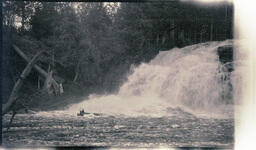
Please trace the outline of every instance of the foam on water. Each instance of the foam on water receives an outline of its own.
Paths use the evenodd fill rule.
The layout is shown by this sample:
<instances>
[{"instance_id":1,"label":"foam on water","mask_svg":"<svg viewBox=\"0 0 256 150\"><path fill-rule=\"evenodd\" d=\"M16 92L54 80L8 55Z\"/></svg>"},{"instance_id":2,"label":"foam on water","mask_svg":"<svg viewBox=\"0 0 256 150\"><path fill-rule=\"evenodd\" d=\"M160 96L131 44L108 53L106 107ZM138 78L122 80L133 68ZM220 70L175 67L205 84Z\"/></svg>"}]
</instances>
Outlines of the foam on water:
<instances>
[{"instance_id":1,"label":"foam on water","mask_svg":"<svg viewBox=\"0 0 256 150\"><path fill-rule=\"evenodd\" d=\"M92 95L87 99L80 103L72 105L67 111L70 113L75 114L81 109L83 109L87 112L94 112L112 115L138 115L161 116L171 115L170 111L166 111L179 106L183 110L191 112L200 115L213 116L224 115L229 116L233 114L233 103L227 104L228 99L223 98L223 93L232 92L233 97L239 97L239 86L241 78L238 65L231 74L230 81L224 81L220 79L228 75L228 71L224 71L225 66L220 63L217 53L217 47L228 45L233 45L233 41L228 40L221 42L210 42L197 44L181 48L177 48L167 51L162 51L152 60L148 63L144 63L133 69L131 74L128 77L128 81L121 86L118 94L114 95ZM230 82L232 82L233 89L234 90L230 90ZM232 63L240 62L238 58Z\"/></svg>"}]
</instances>

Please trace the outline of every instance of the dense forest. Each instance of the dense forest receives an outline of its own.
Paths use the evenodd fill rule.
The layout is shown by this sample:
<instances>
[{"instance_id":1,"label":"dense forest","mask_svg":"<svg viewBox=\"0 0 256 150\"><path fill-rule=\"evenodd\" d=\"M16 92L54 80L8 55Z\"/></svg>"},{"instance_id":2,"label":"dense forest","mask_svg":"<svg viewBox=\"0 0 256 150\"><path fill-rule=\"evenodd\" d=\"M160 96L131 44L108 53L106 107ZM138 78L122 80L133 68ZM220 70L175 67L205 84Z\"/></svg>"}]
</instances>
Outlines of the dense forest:
<instances>
[{"instance_id":1,"label":"dense forest","mask_svg":"<svg viewBox=\"0 0 256 150\"><path fill-rule=\"evenodd\" d=\"M21 1L5 1L2 3L3 9L3 39L2 84L3 102L7 101L10 94L15 83L19 78L27 63L14 49L13 45L24 53L30 60L39 51L45 51L46 53L40 57L36 64L45 71L52 72L52 76L58 84L63 84L64 93L60 95L43 92L45 80L34 68L25 80L19 93L18 99L22 99L22 103L28 107L39 106L42 108L51 105L56 101L58 106L67 104L75 101L76 97L86 96L91 93L100 93L100 94L116 92L121 84L125 81L127 76L130 72L131 68L143 62L148 62L161 51L168 50L175 47L182 47L193 44L209 41L217 41L233 38L233 8L232 4L226 3L207 5L176 1L170 2L116 3L93 3L43 2Z\"/></svg>"}]
</instances>

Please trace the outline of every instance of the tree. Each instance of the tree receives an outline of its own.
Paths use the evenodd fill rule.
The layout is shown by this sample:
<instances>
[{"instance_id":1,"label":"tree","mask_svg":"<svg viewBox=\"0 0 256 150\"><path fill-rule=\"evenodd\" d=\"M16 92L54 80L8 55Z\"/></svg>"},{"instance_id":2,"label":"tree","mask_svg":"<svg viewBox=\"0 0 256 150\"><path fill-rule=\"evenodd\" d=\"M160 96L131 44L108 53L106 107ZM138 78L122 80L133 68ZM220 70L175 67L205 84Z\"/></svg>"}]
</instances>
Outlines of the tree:
<instances>
[{"instance_id":1,"label":"tree","mask_svg":"<svg viewBox=\"0 0 256 150\"><path fill-rule=\"evenodd\" d=\"M32 26L32 30L33 36L37 38L37 39L48 38L48 37L53 35L54 31L54 29L56 26L59 21L60 23L60 17L58 13L55 8L56 4L57 3L52 3L46 2L48 3L42 3L39 5L35 7L35 12L31 18L30 25Z\"/></svg>"}]
</instances>

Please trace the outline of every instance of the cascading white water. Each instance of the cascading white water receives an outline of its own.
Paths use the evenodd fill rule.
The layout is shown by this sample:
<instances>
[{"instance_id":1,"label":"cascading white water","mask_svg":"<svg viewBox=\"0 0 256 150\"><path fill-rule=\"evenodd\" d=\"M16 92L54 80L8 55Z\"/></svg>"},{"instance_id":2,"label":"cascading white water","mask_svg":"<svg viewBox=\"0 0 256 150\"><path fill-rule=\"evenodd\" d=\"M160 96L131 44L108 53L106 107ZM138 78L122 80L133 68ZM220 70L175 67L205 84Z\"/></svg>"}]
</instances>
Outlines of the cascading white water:
<instances>
[{"instance_id":1,"label":"cascading white water","mask_svg":"<svg viewBox=\"0 0 256 150\"><path fill-rule=\"evenodd\" d=\"M226 104L222 95L228 92L233 92L234 97L239 97L239 87L240 81L239 70L234 70L231 74L232 85L235 86L234 90L230 91L230 81L224 81L220 79L225 76L229 73L223 70L224 65L220 63L217 53L217 48L221 46L230 45L234 42L230 40L221 42L210 42L198 44L181 48L177 48L167 51L162 51L152 60L148 63L144 63L133 69L131 74L128 77L128 81L121 86L118 94L114 95L93 95L89 96L89 99L77 104L72 105L68 110L70 112L77 113L80 109L84 109L87 112L93 112L114 115L118 114L131 115L147 115L154 116L171 115L170 109L178 107L196 114L206 114L211 116L218 114L225 114L229 112L233 112L233 104Z\"/></svg>"}]
</instances>

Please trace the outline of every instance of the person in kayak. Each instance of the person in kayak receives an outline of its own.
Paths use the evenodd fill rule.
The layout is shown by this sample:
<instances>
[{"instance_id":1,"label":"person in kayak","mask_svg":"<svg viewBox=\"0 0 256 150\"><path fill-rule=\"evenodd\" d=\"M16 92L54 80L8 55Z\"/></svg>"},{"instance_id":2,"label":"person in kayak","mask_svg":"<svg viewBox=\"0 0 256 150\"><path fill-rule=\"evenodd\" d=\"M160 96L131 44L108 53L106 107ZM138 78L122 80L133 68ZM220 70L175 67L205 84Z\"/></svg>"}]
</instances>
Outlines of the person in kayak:
<instances>
[{"instance_id":1,"label":"person in kayak","mask_svg":"<svg viewBox=\"0 0 256 150\"><path fill-rule=\"evenodd\" d=\"M84 109L80 110L80 113L77 114L77 116L84 116L85 112L84 113Z\"/></svg>"}]
</instances>

